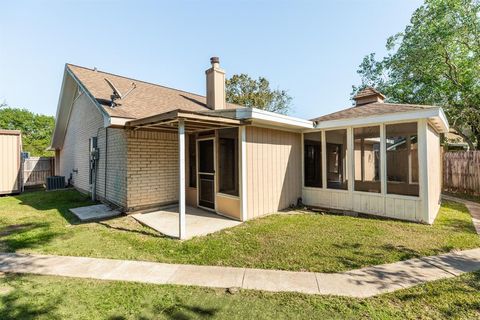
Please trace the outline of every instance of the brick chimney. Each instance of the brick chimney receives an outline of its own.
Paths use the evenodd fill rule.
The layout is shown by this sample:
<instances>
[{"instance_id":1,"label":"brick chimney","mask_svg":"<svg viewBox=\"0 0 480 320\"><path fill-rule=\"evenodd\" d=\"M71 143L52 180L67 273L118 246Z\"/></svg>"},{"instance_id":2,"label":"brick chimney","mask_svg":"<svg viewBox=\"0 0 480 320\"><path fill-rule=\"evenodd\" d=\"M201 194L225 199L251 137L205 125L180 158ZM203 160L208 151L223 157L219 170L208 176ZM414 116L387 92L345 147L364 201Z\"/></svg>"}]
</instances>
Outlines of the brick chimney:
<instances>
[{"instance_id":1,"label":"brick chimney","mask_svg":"<svg viewBox=\"0 0 480 320\"><path fill-rule=\"evenodd\" d=\"M210 109L214 110L218 110L225 109L226 105L225 96L225 71L220 68L219 59L218 57L212 57L210 60L211 64L211 68L205 71L206 75L206 87L207 105Z\"/></svg>"},{"instance_id":2,"label":"brick chimney","mask_svg":"<svg viewBox=\"0 0 480 320\"><path fill-rule=\"evenodd\" d=\"M353 98L355 101L355 106L359 106L371 103L383 103L385 98L385 96L381 93L372 87L367 87L356 94Z\"/></svg>"}]
</instances>

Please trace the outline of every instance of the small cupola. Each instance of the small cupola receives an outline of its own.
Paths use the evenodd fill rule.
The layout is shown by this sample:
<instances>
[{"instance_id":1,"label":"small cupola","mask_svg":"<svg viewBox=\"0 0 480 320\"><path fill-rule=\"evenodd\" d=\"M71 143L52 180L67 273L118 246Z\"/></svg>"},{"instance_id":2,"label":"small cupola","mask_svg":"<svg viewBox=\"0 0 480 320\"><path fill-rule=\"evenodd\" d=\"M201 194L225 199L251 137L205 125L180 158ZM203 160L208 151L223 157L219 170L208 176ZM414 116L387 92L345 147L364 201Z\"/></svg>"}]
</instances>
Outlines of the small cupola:
<instances>
[{"instance_id":1,"label":"small cupola","mask_svg":"<svg viewBox=\"0 0 480 320\"><path fill-rule=\"evenodd\" d=\"M353 98L355 101L355 106L359 106L372 103L383 103L385 98L385 96L381 93L372 87L366 87L366 88L357 93Z\"/></svg>"},{"instance_id":2,"label":"small cupola","mask_svg":"<svg viewBox=\"0 0 480 320\"><path fill-rule=\"evenodd\" d=\"M210 109L214 110L218 110L225 109L226 105L225 82L225 71L220 68L220 62L218 57L213 57L210 59L211 67L205 71L206 75L206 95L207 105Z\"/></svg>"}]
</instances>

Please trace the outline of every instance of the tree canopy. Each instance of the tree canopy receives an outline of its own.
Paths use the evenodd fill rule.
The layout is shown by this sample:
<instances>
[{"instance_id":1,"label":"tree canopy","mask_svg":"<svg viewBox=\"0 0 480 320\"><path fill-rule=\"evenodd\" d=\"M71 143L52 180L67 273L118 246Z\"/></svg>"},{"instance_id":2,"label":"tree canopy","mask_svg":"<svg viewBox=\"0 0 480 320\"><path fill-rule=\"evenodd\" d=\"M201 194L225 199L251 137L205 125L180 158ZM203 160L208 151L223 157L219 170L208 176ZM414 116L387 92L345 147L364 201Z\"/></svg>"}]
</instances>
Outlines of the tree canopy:
<instances>
[{"instance_id":1,"label":"tree canopy","mask_svg":"<svg viewBox=\"0 0 480 320\"><path fill-rule=\"evenodd\" d=\"M31 156L52 156L53 152L45 150L49 147L55 123L53 116L42 115L33 113L25 109L17 108L4 107L0 109L0 129L17 130L21 130L22 134L22 139L23 151L30 152Z\"/></svg>"},{"instance_id":2,"label":"tree canopy","mask_svg":"<svg viewBox=\"0 0 480 320\"><path fill-rule=\"evenodd\" d=\"M470 145L480 149L480 7L479 0L425 0L424 4L413 13L410 23L404 31L388 38L386 45L389 54L378 60L374 53L366 56L357 70L361 77L361 84L353 87L352 95L367 86L373 86L386 95L389 102L435 105L443 106L449 119L450 124Z\"/></svg>"},{"instance_id":3,"label":"tree canopy","mask_svg":"<svg viewBox=\"0 0 480 320\"><path fill-rule=\"evenodd\" d=\"M269 111L285 114L290 110L292 98L288 95L287 91L278 89L274 90L270 88L270 83L266 78L260 77L257 79L252 79L248 74L241 74L237 75L233 75L230 79L226 79L226 98L227 102L238 104L247 107L253 107Z\"/></svg>"}]
</instances>

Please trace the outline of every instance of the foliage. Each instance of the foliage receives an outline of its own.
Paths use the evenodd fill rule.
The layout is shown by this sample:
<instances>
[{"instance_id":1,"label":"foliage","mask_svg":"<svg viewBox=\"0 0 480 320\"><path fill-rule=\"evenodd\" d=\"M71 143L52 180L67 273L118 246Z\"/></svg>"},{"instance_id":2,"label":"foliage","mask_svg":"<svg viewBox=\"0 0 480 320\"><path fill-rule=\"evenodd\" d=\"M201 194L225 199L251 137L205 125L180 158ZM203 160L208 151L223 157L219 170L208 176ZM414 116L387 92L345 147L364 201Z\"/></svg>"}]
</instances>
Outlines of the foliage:
<instances>
[{"instance_id":1,"label":"foliage","mask_svg":"<svg viewBox=\"0 0 480 320\"><path fill-rule=\"evenodd\" d=\"M161 235L149 228L143 226L128 215L96 223L81 223L69 212L69 208L85 206L91 204L88 197L73 190L54 192L31 192L12 197L0 197L0 252L44 253L48 254L99 257L119 259L129 259L174 263L279 269L297 271L338 272L373 265L394 262L411 258L448 252L452 250L480 247L480 238L474 229L470 215L463 205L450 202L444 203L433 226L385 219L307 213L274 215L250 221L238 226L209 235L180 242Z\"/></svg>"},{"instance_id":2,"label":"foliage","mask_svg":"<svg viewBox=\"0 0 480 320\"><path fill-rule=\"evenodd\" d=\"M388 55L379 61L373 53L365 57L359 67L358 72L361 77L361 85L353 87L353 95L366 86L373 86L385 94L390 102L436 105L444 106L451 125L473 147L474 142L480 150L480 4L478 0L425 0L424 4L415 11L409 24L404 31L389 38L386 45Z\"/></svg>"},{"instance_id":3,"label":"foliage","mask_svg":"<svg viewBox=\"0 0 480 320\"><path fill-rule=\"evenodd\" d=\"M260 77L256 80L245 74L241 74L239 75L234 75L229 79L226 80L226 96L227 102L233 103L252 108L252 107L282 114L287 114L290 109L292 98L288 95L287 91L278 89L274 90L271 89L269 81L265 77Z\"/></svg>"},{"instance_id":4,"label":"foliage","mask_svg":"<svg viewBox=\"0 0 480 320\"><path fill-rule=\"evenodd\" d=\"M49 116L33 113L25 109L5 107L7 108L0 108L0 129L17 130L21 130L22 136L23 151L30 152L31 156L52 156L53 152L45 150L49 147L55 123L53 116Z\"/></svg>"}]
</instances>

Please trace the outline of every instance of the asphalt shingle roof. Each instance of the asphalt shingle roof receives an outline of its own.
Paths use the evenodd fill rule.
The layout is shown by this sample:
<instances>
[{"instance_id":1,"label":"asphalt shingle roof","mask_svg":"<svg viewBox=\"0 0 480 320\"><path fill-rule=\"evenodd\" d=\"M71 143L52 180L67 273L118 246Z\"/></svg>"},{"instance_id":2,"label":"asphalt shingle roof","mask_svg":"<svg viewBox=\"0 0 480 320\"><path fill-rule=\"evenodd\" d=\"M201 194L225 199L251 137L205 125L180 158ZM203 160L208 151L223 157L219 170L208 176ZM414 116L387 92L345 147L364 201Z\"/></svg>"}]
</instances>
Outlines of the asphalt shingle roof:
<instances>
[{"instance_id":1,"label":"asphalt shingle roof","mask_svg":"<svg viewBox=\"0 0 480 320\"><path fill-rule=\"evenodd\" d=\"M167 112L178 109L189 111L205 111L210 110L206 105L206 97L192 93L171 88L138 80L109 73L70 64L66 66L73 74L105 110L110 116L137 119ZM125 98L117 100L118 106L111 108L111 96L113 92L105 80L105 78L112 82L119 91L124 94L132 88L132 81L137 86ZM227 103L227 109L233 109L242 107L238 105Z\"/></svg>"}]
</instances>

